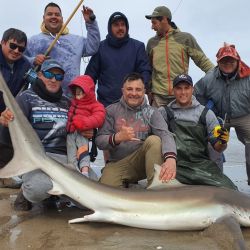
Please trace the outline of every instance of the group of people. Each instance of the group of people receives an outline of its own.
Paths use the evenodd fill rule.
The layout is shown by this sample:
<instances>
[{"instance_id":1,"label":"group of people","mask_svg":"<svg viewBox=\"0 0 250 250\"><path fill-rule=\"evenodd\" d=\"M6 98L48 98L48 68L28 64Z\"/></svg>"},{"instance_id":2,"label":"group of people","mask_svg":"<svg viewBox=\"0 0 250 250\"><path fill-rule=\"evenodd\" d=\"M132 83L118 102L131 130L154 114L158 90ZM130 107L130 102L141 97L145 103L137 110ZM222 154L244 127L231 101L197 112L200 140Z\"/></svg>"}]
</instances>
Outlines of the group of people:
<instances>
[{"instance_id":1,"label":"group of people","mask_svg":"<svg viewBox=\"0 0 250 250\"><path fill-rule=\"evenodd\" d=\"M25 32L12 28L3 33L0 52L0 69L7 84L24 113L37 133L48 156L66 165L71 164L73 169L88 177L90 169L89 138L93 140L100 150L104 151L105 164L99 182L115 187L126 187L143 179L150 185L154 176L154 163L161 166L159 180L167 182L175 178L184 184L201 185L209 185L237 189L233 182L223 173L209 153L209 147L221 154L227 147L230 127L235 127L238 138L245 146L248 182L250 186L250 133L249 129L250 117L250 93L249 89L250 77L250 69L241 59L234 46L226 44L217 53L218 66L214 66L204 53L193 36L189 33L181 32L172 20L171 10L164 6L156 7L151 15L144 16L150 20L157 35L148 41L146 48L143 42L129 37L129 23L127 18L122 12L116 12L111 15L108 22L108 33L105 40L100 41L100 34L96 19L90 18L93 13L92 9L85 7L82 11L87 31L87 38L74 35L66 28L55 44L49 56L45 56L46 50L63 26L63 19L60 7L54 3L50 3L45 7L41 29L41 33L32 37L28 41ZM37 203L49 198L48 191L53 187L50 178L40 170L35 170L22 176L21 190L14 204L16 210L30 210L33 203ZM4 167L13 156L13 151L8 131L8 123L14 119L12 111L5 107L0 95L0 167ZM189 58L207 74L196 85L188 74ZM22 89L25 84L23 77L30 67L38 66L37 77L26 91ZM80 61L82 56L92 56L84 74L80 76ZM2 186L7 187L13 186L13 180L1 178ZM98 82L97 101L95 95L95 86ZM98 129L97 135L93 139L94 129ZM218 117L222 118L223 122L218 121Z\"/></svg>"}]
</instances>

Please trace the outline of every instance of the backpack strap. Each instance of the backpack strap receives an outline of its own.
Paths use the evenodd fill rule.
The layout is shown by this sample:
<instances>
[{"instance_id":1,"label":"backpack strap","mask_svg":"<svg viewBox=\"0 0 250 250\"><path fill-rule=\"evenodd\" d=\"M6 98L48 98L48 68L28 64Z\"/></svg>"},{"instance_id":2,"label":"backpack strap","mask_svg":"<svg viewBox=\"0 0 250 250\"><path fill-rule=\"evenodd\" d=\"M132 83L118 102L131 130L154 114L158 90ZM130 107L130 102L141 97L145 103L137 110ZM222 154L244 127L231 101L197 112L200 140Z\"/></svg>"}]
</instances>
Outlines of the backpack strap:
<instances>
[{"instance_id":1,"label":"backpack strap","mask_svg":"<svg viewBox=\"0 0 250 250\"><path fill-rule=\"evenodd\" d=\"M206 127L207 123L206 125L206 116L209 109L206 107L205 107L202 112L199 119L198 123L201 124Z\"/></svg>"},{"instance_id":2,"label":"backpack strap","mask_svg":"<svg viewBox=\"0 0 250 250\"><path fill-rule=\"evenodd\" d=\"M175 119L174 118L174 114L171 109L167 106L164 106L165 110L167 114L167 117L168 121L167 121L170 132L174 133L176 129Z\"/></svg>"}]
</instances>

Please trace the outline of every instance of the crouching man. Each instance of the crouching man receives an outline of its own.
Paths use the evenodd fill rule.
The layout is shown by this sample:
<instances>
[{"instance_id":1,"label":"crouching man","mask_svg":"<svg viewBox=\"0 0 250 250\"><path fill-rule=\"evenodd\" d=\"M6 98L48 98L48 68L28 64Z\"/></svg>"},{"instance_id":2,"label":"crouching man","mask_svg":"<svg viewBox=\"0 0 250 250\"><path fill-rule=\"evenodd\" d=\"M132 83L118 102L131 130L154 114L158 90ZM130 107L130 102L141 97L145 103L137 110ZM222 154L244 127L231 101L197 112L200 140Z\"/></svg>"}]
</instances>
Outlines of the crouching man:
<instances>
[{"instance_id":1,"label":"crouching man","mask_svg":"<svg viewBox=\"0 0 250 250\"><path fill-rule=\"evenodd\" d=\"M229 138L229 133L225 128L220 126L215 114L200 104L192 94L194 90L192 78L188 75L182 74L176 77L173 82L173 87L174 95L176 99L167 106L160 107L159 109L169 126L171 132L175 133L178 157L177 162L177 172L176 179L185 184L200 185L208 185L238 189L233 183L219 168L213 161L209 159L208 152L208 140L217 152L222 152L226 149Z\"/></svg>"},{"instance_id":2,"label":"crouching man","mask_svg":"<svg viewBox=\"0 0 250 250\"><path fill-rule=\"evenodd\" d=\"M145 89L143 79L139 73L131 73L124 80L122 91L123 94L119 102L112 104L107 107L107 112L105 121L103 126L98 132L96 139L97 146L102 150L108 150L109 154L109 158L102 172L100 182L115 187L122 187L128 183L134 183L140 180L147 178L148 185L152 182L154 174L154 165L155 163L161 166L161 170L159 178L163 183L175 178L176 174L176 147L174 139L172 135L169 131L166 123L158 110L148 105L145 96Z\"/></svg>"}]
</instances>

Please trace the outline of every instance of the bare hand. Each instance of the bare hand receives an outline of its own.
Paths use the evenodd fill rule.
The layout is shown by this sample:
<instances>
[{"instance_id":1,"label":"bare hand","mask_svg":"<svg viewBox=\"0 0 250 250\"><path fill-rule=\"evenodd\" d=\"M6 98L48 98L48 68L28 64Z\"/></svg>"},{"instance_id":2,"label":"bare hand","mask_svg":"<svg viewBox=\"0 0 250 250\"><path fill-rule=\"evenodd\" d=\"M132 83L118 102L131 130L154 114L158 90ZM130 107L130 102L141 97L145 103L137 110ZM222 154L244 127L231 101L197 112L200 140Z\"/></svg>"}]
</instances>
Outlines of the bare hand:
<instances>
[{"instance_id":1,"label":"bare hand","mask_svg":"<svg viewBox=\"0 0 250 250\"><path fill-rule=\"evenodd\" d=\"M51 58L48 56L46 56L42 54L40 54L36 56L34 61L34 65L42 65L42 64L45 60Z\"/></svg>"},{"instance_id":2,"label":"bare hand","mask_svg":"<svg viewBox=\"0 0 250 250\"><path fill-rule=\"evenodd\" d=\"M91 17L92 14L93 16L93 10L91 8L84 6L83 7L82 12L84 19L86 23L90 23L92 22Z\"/></svg>"},{"instance_id":3,"label":"bare hand","mask_svg":"<svg viewBox=\"0 0 250 250\"><path fill-rule=\"evenodd\" d=\"M161 166L161 171L159 177L159 179L163 182L167 182L176 177L176 160L172 158L168 158Z\"/></svg>"},{"instance_id":4,"label":"bare hand","mask_svg":"<svg viewBox=\"0 0 250 250\"><path fill-rule=\"evenodd\" d=\"M0 120L0 124L6 127L8 127L8 123L14 119L14 116L12 112L7 108L1 113Z\"/></svg>"},{"instance_id":5,"label":"bare hand","mask_svg":"<svg viewBox=\"0 0 250 250\"><path fill-rule=\"evenodd\" d=\"M129 126L126 125L126 122L123 118L122 120L122 124L124 125L122 125L120 130L117 134L116 132L115 139L116 143L119 143L123 141L140 141L140 139L136 138L135 132L133 128Z\"/></svg>"},{"instance_id":6,"label":"bare hand","mask_svg":"<svg viewBox=\"0 0 250 250\"><path fill-rule=\"evenodd\" d=\"M92 138L94 134L94 130L93 129L89 130L81 131L81 135L89 139L91 139Z\"/></svg>"}]
</instances>

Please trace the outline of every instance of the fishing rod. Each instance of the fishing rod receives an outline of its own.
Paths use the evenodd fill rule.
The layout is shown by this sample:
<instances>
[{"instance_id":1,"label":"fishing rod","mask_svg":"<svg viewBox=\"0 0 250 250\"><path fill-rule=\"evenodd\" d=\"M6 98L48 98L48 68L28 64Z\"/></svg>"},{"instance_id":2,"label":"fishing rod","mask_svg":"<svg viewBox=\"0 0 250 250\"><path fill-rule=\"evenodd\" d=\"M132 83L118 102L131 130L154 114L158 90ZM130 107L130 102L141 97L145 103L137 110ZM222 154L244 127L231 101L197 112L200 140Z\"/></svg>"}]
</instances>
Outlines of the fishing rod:
<instances>
[{"instance_id":1,"label":"fishing rod","mask_svg":"<svg viewBox=\"0 0 250 250\"><path fill-rule=\"evenodd\" d=\"M80 1L71 14L63 25L50 45L47 49L45 53L43 54L46 56L48 56L54 46L70 21L75 14L79 7L80 7L84 0L80 0ZM40 65L37 65L34 69L32 68L25 74L24 79L28 79L28 85L34 80L37 78L37 72ZM94 21L96 17L95 16L93 12L91 13L90 14L90 20ZM83 9L84 11L88 11L88 10L83 4ZM29 86L25 86L26 89Z\"/></svg>"}]
</instances>

